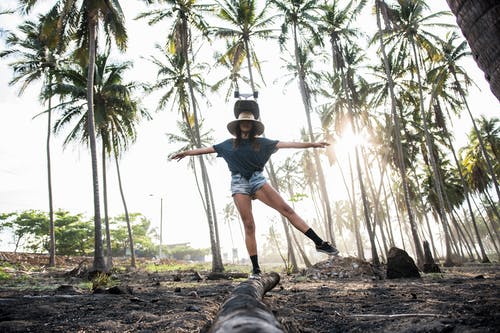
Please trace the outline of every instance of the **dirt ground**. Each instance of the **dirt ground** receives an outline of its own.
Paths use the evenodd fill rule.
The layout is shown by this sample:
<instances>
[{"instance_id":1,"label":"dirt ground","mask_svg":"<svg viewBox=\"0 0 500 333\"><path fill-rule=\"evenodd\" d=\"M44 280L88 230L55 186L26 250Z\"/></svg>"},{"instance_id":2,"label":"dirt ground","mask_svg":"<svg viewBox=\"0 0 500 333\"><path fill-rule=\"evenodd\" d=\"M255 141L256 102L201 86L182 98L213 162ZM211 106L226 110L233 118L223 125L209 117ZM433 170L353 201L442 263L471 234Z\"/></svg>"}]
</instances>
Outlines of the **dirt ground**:
<instances>
[{"instance_id":1,"label":"dirt ground","mask_svg":"<svg viewBox=\"0 0 500 333\"><path fill-rule=\"evenodd\" d=\"M264 297L264 301L272 311L287 332L500 332L500 264L469 264L448 269L441 274L422 275L422 279L405 279L389 280L377 278L369 264L350 258L339 258L319 263L297 275L281 275L281 282ZM206 272L184 271L165 273L148 273L142 270L115 273L112 277L114 287L103 288L97 293L92 292L87 279L70 270L78 267L78 261L70 258L58 258L59 269L53 270L46 269L23 271L36 257L24 258L0 253L0 265L16 279L0 279L0 332L208 332L220 306L241 279L208 280Z\"/></svg>"}]
</instances>

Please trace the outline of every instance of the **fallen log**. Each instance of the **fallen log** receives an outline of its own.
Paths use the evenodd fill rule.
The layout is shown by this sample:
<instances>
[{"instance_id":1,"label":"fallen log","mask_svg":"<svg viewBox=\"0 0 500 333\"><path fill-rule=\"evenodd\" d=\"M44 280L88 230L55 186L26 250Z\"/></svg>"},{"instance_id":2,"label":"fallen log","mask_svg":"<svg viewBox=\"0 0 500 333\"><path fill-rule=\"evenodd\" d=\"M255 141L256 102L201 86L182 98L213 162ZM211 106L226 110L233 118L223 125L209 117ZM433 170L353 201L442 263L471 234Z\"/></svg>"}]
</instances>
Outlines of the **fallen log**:
<instances>
[{"instance_id":1,"label":"fallen log","mask_svg":"<svg viewBox=\"0 0 500 333\"><path fill-rule=\"evenodd\" d=\"M272 313L262 301L264 294L275 287L279 283L280 277L278 273L272 272L263 276L260 280L249 279L239 284L233 291L227 300L223 303L215 320L209 332L214 333L255 333L259 332L274 333L282 333L284 332L280 324Z\"/></svg>"}]
</instances>

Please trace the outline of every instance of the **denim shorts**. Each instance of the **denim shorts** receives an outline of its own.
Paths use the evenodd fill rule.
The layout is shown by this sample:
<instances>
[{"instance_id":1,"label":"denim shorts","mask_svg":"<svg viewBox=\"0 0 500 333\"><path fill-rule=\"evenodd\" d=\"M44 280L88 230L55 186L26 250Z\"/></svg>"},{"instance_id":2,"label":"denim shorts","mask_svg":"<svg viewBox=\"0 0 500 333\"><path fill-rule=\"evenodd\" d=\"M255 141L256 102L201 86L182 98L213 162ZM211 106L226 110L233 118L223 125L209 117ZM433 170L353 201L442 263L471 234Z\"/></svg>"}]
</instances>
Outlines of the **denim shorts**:
<instances>
[{"instance_id":1,"label":"denim shorts","mask_svg":"<svg viewBox=\"0 0 500 333\"><path fill-rule=\"evenodd\" d=\"M233 196L236 194L246 194L252 197L255 195L256 191L260 189L266 183L266 179L262 171L255 171L252 175L248 180L240 174L233 174L231 181L231 191Z\"/></svg>"}]
</instances>

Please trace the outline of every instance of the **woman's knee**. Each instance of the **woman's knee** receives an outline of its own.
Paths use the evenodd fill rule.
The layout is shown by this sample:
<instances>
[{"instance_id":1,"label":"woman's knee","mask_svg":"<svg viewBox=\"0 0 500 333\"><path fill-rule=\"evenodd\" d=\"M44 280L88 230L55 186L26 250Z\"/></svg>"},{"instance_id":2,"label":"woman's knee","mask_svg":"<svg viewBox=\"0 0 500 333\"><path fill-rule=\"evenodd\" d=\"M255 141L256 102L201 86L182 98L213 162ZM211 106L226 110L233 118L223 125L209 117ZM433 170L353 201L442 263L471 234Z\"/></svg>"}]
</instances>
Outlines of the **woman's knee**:
<instances>
[{"instance_id":1,"label":"woman's knee","mask_svg":"<svg viewBox=\"0 0 500 333\"><path fill-rule=\"evenodd\" d=\"M255 224L253 220L253 219L244 220L243 218L244 229L246 235L255 235Z\"/></svg>"}]
</instances>

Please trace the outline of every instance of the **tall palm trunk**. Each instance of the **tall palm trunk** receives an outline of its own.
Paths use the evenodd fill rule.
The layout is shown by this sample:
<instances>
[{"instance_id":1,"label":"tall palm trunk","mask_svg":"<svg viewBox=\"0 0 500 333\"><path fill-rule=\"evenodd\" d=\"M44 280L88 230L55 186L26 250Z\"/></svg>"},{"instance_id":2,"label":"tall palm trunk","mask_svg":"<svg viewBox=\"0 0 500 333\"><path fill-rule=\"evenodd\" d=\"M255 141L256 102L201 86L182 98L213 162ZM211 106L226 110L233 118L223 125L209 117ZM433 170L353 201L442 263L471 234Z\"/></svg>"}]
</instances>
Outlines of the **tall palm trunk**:
<instances>
[{"instance_id":1,"label":"tall palm trunk","mask_svg":"<svg viewBox=\"0 0 500 333\"><path fill-rule=\"evenodd\" d=\"M394 92L394 85L388 60L382 35L382 29L380 17L381 13L380 5L386 3L382 0L375 0L376 14L376 18L379 35L380 48L383 58L384 66L387 78L389 92L391 99L391 112L394 124L395 140L397 150L398 164L404 195L405 204L412 235L414 245L415 245L417 260L417 266L422 267L424 260L423 250L421 246L414 215L410 200L409 189L402 146L401 135L401 131L399 119L396 109L396 100Z\"/></svg>"},{"instance_id":2,"label":"tall palm trunk","mask_svg":"<svg viewBox=\"0 0 500 333\"><path fill-rule=\"evenodd\" d=\"M210 236L212 255L212 272L222 272L224 268L222 261L218 231L217 220L215 212L214 200L209 199L214 196L210 193L209 181L208 172L202 156L198 158L201 170L204 193L206 204L205 208L210 231ZM194 137L197 148L201 148L201 140L199 130L199 121L196 100L194 94L194 90L191 78L191 71L189 53L189 49L190 45L189 40L189 31L187 17L184 15L182 19L181 47L183 56L186 63L186 69L188 77L188 85L193 111L195 136Z\"/></svg>"},{"instance_id":3,"label":"tall palm trunk","mask_svg":"<svg viewBox=\"0 0 500 333\"><path fill-rule=\"evenodd\" d=\"M94 121L94 97L93 92L94 74L96 55L96 43L97 13L89 13L89 58L87 84L87 103L88 107L87 120L88 131L91 153L92 176L93 182L94 214L94 253L93 270L97 272L102 272L106 271L106 266L103 253L102 228L100 210L99 185L96 139Z\"/></svg>"},{"instance_id":4,"label":"tall palm trunk","mask_svg":"<svg viewBox=\"0 0 500 333\"><path fill-rule=\"evenodd\" d=\"M47 173L48 187L49 211L49 237L50 241L49 246L49 267L56 267L55 253L56 255L55 236L55 227L54 216L53 203L52 182L51 159L51 149L50 151L52 112L51 108L52 102L51 104L52 99L49 97L48 104L48 117L47 122L48 122L46 142ZM49 77L49 89L51 89L52 81L52 77ZM51 95L49 91L49 96Z\"/></svg>"},{"instance_id":5,"label":"tall palm trunk","mask_svg":"<svg viewBox=\"0 0 500 333\"><path fill-rule=\"evenodd\" d=\"M352 212L353 216L354 230L357 248L358 258L362 260L365 260L363 244L359 223L357 211L357 204L355 188L354 173L352 169L351 156L348 157L351 182L352 201L351 202Z\"/></svg>"},{"instance_id":6,"label":"tall palm trunk","mask_svg":"<svg viewBox=\"0 0 500 333\"><path fill-rule=\"evenodd\" d=\"M467 204L468 209L470 214L474 230L477 240L481 253L481 261L484 263L490 263L489 259L486 254L482 240L479 231L470 200L469 194L470 192L469 187L466 181L465 181L461 165L457 157L453 144L451 140L451 135L447 135L448 140L448 144L452 153L452 155L458 171Z\"/></svg>"},{"instance_id":7,"label":"tall palm trunk","mask_svg":"<svg viewBox=\"0 0 500 333\"><path fill-rule=\"evenodd\" d=\"M103 200L104 216L106 240L106 257L107 261L106 263L108 271L113 267L112 258L111 240L110 233L109 221L108 204L108 197L107 174L106 151L105 143L104 145L106 134L103 133L101 137L103 142L102 147L102 163L103 185Z\"/></svg>"},{"instance_id":8,"label":"tall palm trunk","mask_svg":"<svg viewBox=\"0 0 500 333\"><path fill-rule=\"evenodd\" d=\"M129 245L131 254L131 261L130 266L134 269L136 266L136 261L135 254L134 241L132 229L128 210L127 205L124 194L122 183L121 175L118 158L118 153L115 146L114 149L114 155L117 174L120 193L124 209L125 217L127 228L129 241Z\"/></svg>"},{"instance_id":9,"label":"tall palm trunk","mask_svg":"<svg viewBox=\"0 0 500 333\"><path fill-rule=\"evenodd\" d=\"M429 161L431 165L433 174L433 182L437 197L438 197L438 208L439 216L443 225L444 232L446 233L446 226L449 226L445 209L445 202L443 194L442 181L441 174L438 169L434 153L433 145L428 126L426 114L424 109L424 105L421 76L420 71L419 58L416 49L415 40L411 37L410 42L415 63L418 83L419 99L419 109L423 127L425 140L427 148ZM452 258L451 248L447 242L446 247L445 265L449 266L453 265Z\"/></svg>"},{"instance_id":10,"label":"tall palm trunk","mask_svg":"<svg viewBox=\"0 0 500 333\"><path fill-rule=\"evenodd\" d=\"M311 118L312 107L311 106L311 97L309 91L306 86L305 79L305 74L300 60L298 39L297 34L297 26L293 25L294 51L295 61L298 73L299 84L299 88L301 95L307 122L307 127L310 143L315 141ZM333 221L329 196L327 191L325 178L320 159L318 150L313 150L314 164L318 180L324 214L325 222L327 226L333 226ZM332 232L330 241L335 246L335 240Z\"/></svg>"},{"instance_id":11,"label":"tall palm trunk","mask_svg":"<svg viewBox=\"0 0 500 333\"><path fill-rule=\"evenodd\" d=\"M384 246L383 253L387 256L389 249L387 240L383 224L383 219L380 213L382 206L380 202L380 199L383 182L383 176L386 170L387 169L381 167L379 159L377 157L378 167L381 173L380 182L377 190L375 190L375 186L371 169L368 165L368 156L365 149L362 149L363 158L364 164L363 162L364 171L367 177L369 187L374 207L374 214L373 212L374 220L373 227L375 232L377 224L379 226L382 242Z\"/></svg>"},{"instance_id":12,"label":"tall palm trunk","mask_svg":"<svg viewBox=\"0 0 500 333\"><path fill-rule=\"evenodd\" d=\"M377 266L381 265L379 259L375 242L375 231L371 224L369 213L369 205L360 162L359 153L359 149L356 145L354 149L355 153L355 157L356 167L358 179L361 195L363 206L363 210L365 222L370 242L373 265ZM340 67L341 78L344 91L345 91L348 102L349 114L350 121L353 134L355 135L359 132L356 120L355 120L353 107L352 94L349 94L349 90L348 86L354 86L347 82L348 79L343 67Z\"/></svg>"}]
</instances>

